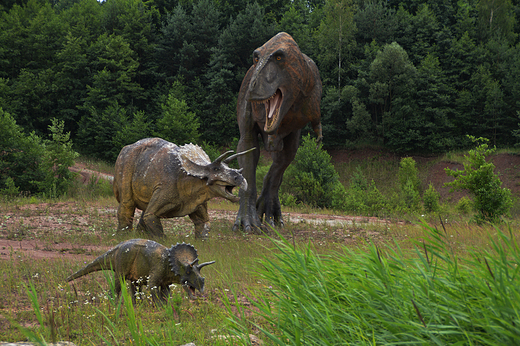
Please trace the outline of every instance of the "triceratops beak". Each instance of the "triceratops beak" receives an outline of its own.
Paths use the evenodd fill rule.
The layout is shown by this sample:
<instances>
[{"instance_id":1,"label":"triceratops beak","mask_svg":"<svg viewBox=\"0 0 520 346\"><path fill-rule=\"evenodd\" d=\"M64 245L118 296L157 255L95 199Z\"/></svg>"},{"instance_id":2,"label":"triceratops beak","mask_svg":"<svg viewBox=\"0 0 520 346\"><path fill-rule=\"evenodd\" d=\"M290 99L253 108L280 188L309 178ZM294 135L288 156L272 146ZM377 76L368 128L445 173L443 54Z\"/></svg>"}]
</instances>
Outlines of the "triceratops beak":
<instances>
[{"instance_id":1,"label":"triceratops beak","mask_svg":"<svg viewBox=\"0 0 520 346\"><path fill-rule=\"evenodd\" d=\"M208 265L216 263L214 262L216 261L212 261L210 262L206 262L199 265L197 267L199 270L203 268L203 267Z\"/></svg>"}]
</instances>

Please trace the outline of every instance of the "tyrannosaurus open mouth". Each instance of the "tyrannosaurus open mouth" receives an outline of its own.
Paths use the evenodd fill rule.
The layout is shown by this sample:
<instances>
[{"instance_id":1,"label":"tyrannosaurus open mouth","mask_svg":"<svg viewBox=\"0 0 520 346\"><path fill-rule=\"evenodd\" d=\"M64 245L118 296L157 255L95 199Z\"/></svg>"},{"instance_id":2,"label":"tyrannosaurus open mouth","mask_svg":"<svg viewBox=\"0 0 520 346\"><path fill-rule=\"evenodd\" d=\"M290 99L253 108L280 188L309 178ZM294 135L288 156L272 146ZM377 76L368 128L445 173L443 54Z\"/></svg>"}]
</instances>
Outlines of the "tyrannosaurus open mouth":
<instances>
[{"instance_id":1,"label":"tyrannosaurus open mouth","mask_svg":"<svg viewBox=\"0 0 520 346\"><path fill-rule=\"evenodd\" d=\"M280 89L277 89L275 93L271 97L261 102L263 102L265 106L266 116L266 121L264 131L269 133L269 132L273 131L275 126L278 122L279 114L283 99L283 95Z\"/></svg>"}]
</instances>

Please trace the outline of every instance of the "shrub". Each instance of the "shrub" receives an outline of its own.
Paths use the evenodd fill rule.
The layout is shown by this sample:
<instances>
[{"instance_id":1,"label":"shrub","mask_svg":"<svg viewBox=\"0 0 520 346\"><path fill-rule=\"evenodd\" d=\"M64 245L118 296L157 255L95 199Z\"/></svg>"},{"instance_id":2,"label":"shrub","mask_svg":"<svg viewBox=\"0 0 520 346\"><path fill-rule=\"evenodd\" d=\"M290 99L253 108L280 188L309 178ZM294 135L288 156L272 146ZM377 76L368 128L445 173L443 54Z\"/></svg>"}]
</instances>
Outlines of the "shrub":
<instances>
[{"instance_id":1,"label":"shrub","mask_svg":"<svg viewBox=\"0 0 520 346\"><path fill-rule=\"evenodd\" d=\"M374 181L372 180L370 184L365 187L364 185L358 185L359 181L353 180L350 185L349 189L345 193L345 198L342 210L349 211L364 215L379 216L383 210L389 208L385 198L376 186Z\"/></svg>"},{"instance_id":2,"label":"shrub","mask_svg":"<svg viewBox=\"0 0 520 346\"><path fill-rule=\"evenodd\" d=\"M440 200L440 195L436 190L434 186L430 183L428 188L425 192L423 196L423 200L424 208L426 212L438 212L440 209L439 198Z\"/></svg>"},{"instance_id":3,"label":"shrub","mask_svg":"<svg viewBox=\"0 0 520 346\"><path fill-rule=\"evenodd\" d=\"M457 211L465 215L470 213L473 208L473 202L467 197L462 197L458 202L455 208L456 208Z\"/></svg>"},{"instance_id":4,"label":"shrub","mask_svg":"<svg viewBox=\"0 0 520 346\"><path fill-rule=\"evenodd\" d=\"M13 197L17 196L20 192L18 186L17 188L12 177L7 177L5 183L5 187L4 189L0 189L0 195L3 195L9 197Z\"/></svg>"},{"instance_id":5,"label":"shrub","mask_svg":"<svg viewBox=\"0 0 520 346\"><path fill-rule=\"evenodd\" d=\"M467 136L478 146L474 149L470 150L468 155L465 155L466 162L463 170L454 170L447 168L445 170L447 174L455 178L454 182L445 183L445 186L450 186L452 190L467 190L474 198L473 202L474 209L478 212L475 216L478 223L486 221L491 222L495 222L499 220L501 216L508 215L512 204L511 191L506 188L501 188L502 183L497 175L493 173L495 166L490 162L486 162L486 157L495 152L497 148L488 149L488 139L484 138L476 138L472 136Z\"/></svg>"},{"instance_id":6,"label":"shrub","mask_svg":"<svg viewBox=\"0 0 520 346\"><path fill-rule=\"evenodd\" d=\"M44 172L44 179L37 182L41 192L45 193L49 197L57 197L62 195L67 192L73 181L75 174L68 169L73 166L75 161L74 160L80 155L72 149L72 143L70 140L70 133L63 134L64 126L64 121L59 121L53 117L49 126L52 139L44 141L45 147L44 154L39 168Z\"/></svg>"},{"instance_id":7,"label":"shrub","mask_svg":"<svg viewBox=\"0 0 520 346\"><path fill-rule=\"evenodd\" d=\"M420 181L418 177L418 171L416 167L416 162L410 157L401 159L400 164L398 175L399 184L400 188L400 195L404 202L406 208L412 211L418 211L420 207Z\"/></svg>"},{"instance_id":8,"label":"shrub","mask_svg":"<svg viewBox=\"0 0 520 346\"><path fill-rule=\"evenodd\" d=\"M35 183L43 178L43 171L38 168L43 155L43 145L41 139L33 132L27 136L9 113L5 112L0 108L0 190L13 189L17 189L22 192L38 192L38 187ZM12 184L7 182L12 180ZM11 188L6 185L10 184Z\"/></svg>"},{"instance_id":9,"label":"shrub","mask_svg":"<svg viewBox=\"0 0 520 346\"><path fill-rule=\"evenodd\" d=\"M293 162L288 168L284 179L285 191L294 195L297 200L314 207L329 207L332 205L331 200L335 187L339 184L339 176L332 163L330 155L322 149L321 143L317 146L310 134L303 138L303 143L299 148Z\"/></svg>"}]
</instances>

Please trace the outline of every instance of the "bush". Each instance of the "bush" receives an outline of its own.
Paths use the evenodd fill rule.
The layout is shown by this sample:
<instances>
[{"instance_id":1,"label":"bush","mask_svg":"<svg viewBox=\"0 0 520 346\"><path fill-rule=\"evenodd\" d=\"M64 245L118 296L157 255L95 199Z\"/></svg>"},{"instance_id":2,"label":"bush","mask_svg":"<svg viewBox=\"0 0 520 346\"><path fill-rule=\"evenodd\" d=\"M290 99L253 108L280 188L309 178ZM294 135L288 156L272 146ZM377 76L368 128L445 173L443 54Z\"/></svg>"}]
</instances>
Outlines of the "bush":
<instances>
[{"instance_id":1,"label":"bush","mask_svg":"<svg viewBox=\"0 0 520 346\"><path fill-rule=\"evenodd\" d=\"M425 192L423 198L423 202L425 211L428 212L438 212L440 209L439 198L440 200L440 195L436 190L434 186L430 183L428 188Z\"/></svg>"},{"instance_id":2,"label":"bush","mask_svg":"<svg viewBox=\"0 0 520 346\"><path fill-rule=\"evenodd\" d=\"M14 182L14 181L11 177L7 177L5 181L5 188L1 189L0 190L0 195L3 195L9 197L13 197L18 196L20 192L18 186L17 188Z\"/></svg>"},{"instance_id":3,"label":"bush","mask_svg":"<svg viewBox=\"0 0 520 346\"><path fill-rule=\"evenodd\" d=\"M36 182L43 180L43 171L39 167L44 151L41 139L33 133L25 135L22 129L10 114L5 112L0 108L0 190L4 191L8 190L11 191L17 190L23 192L29 192L34 193L39 191Z\"/></svg>"},{"instance_id":4,"label":"bush","mask_svg":"<svg viewBox=\"0 0 520 346\"><path fill-rule=\"evenodd\" d=\"M468 155L464 155L467 161L464 165L464 170L452 170L448 168L445 169L446 173L456 179L453 182L445 183L445 186L450 186L452 190L467 190L474 198L473 203L474 209L478 212L475 216L478 223L485 222L497 222L503 215L508 215L513 203L510 190L506 188L501 188L502 183L494 171L495 166L490 162L486 162L486 157L495 152L497 148L488 149L488 139L484 138L476 138L472 136L467 136L478 146L474 149L470 150Z\"/></svg>"},{"instance_id":5,"label":"bush","mask_svg":"<svg viewBox=\"0 0 520 346\"><path fill-rule=\"evenodd\" d=\"M339 183L339 176L332 163L330 155L322 149L321 143L317 146L310 134L303 138L303 143L299 148L293 162L289 167L286 172L284 180L284 191L293 194L297 200L313 207L331 207L332 203L331 196Z\"/></svg>"},{"instance_id":6,"label":"bush","mask_svg":"<svg viewBox=\"0 0 520 346\"><path fill-rule=\"evenodd\" d=\"M469 214L473 209L473 202L467 197L462 197L458 202L456 206L455 207L457 211L465 215Z\"/></svg>"},{"instance_id":7,"label":"bush","mask_svg":"<svg viewBox=\"0 0 520 346\"><path fill-rule=\"evenodd\" d=\"M398 175L399 184L400 188L400 195L404 202L406 208L411 211L418 211L420 208L420 181L418 177L418 171L416 166L416 162L410 157L401 159L400 164Z\"/></svg>"},{"instance_id":8,"label":"bush","mask_svg":"<svg viewBox=\"0 0 520 346\"><path fill-rule=\"evenodd\" d=\"M72 149L72 143L70 140L70 133L63 134L64 126L64 121L59 121L53 117L49 126L52 139L44 141L45 148L43 157L39 168L44 172L44 178L36 183L41 191L49 197L57 197L65 194L75 178L76 174L70 171L69 167L73 166L79 154Z\"/></svg>"}]
</instances>

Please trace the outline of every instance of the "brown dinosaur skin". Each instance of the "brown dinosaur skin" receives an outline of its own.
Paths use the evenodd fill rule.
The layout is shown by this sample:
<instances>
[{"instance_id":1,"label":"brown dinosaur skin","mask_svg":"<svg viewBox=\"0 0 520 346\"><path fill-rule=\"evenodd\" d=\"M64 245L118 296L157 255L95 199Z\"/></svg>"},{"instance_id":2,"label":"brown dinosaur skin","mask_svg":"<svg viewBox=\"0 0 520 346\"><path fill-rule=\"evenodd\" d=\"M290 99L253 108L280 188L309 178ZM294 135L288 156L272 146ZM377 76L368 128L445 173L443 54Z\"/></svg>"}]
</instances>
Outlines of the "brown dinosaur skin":
<instances>
[{"instance_id":1,"label":"brown dinosaur skin","mask_svg":"<svg viewBox=\"0 0 520 346\"><path fill-rule=\"evenodd\" d=\"M226 165L226 161L244 153L236 154L222 161L226 153L210 164L208 156L198 147L191 145L179 146L158 138L147 138L127 146L122 149L116 161L113 186L115 197L120 204L117 211L118 223L118 231L132 230L133 218L136 207L143 211L138 225L138 229L150 235L161 237L165 235L159 218L183 217L187 214L195 225L195 238L207 238L210 230L209 218L207 208L207 200L216 197L222 197L237 203L238 198L230 192L233 188L239 186L244 189L248 188L246 181L238 170L230 168ZM186 155L198 158L205 156L207 160L194 160L200 164L183 159Z\"/></svg>"},{"instance_id":2,"label":"brown dinosaur skin","mask_svg":"<svg viewBox=\"0 0 520 346\"><path fill-rule=\"evenodd\" d=\"M294 158L298 149L301 129L310 122L319 142L323 139L322 133L320 105L322 86L318 68L312 60L300 51L299 47L289 34L281 32L253 52L253 63L243 80L238 96L237 117L240 133L240 138L237 150L256 148L253 155L238 158L244 176L249 183L248 190L240 190L240 207L233 229L242 229L250 231L261 227L261 218L265 217L265 221L272 226L283 224L278 193L285 171ZM264 180L262 191L257 201L256 180L256 169L260 155L259 142L259 134L262 139L266 150L270 152L273 162Z\"/></svg>"},{"instance_id":3,"label":"brown dinosaur skin","mask_svg":"<svg viewBox=\"0 0 520 346\"><path fill-rule=\"evenodd\" d=\"M196 265L198 259L196 250L189 244L178 244L169 249L154 241L143 239L132 239L119 244L104 254L100 256L83 268L68 277L65 281L70 281L93 272L103 270L113 270L115 274L115 292L119 297L121 290L121 277L130 282L132 299L135 304L135 294L138 287L146 285L151 289L154 302L165 301L169 295L170 290L169 285L174 284L183 284L190 297L193 298L196 289L203 293L204 289L204 279L200 274L200 269L204 266L215 262L208 262L200 265ZM175 258L177 273L173 272L170 255L172 251L176 254Z\"/></svg>"}]
</instances>

